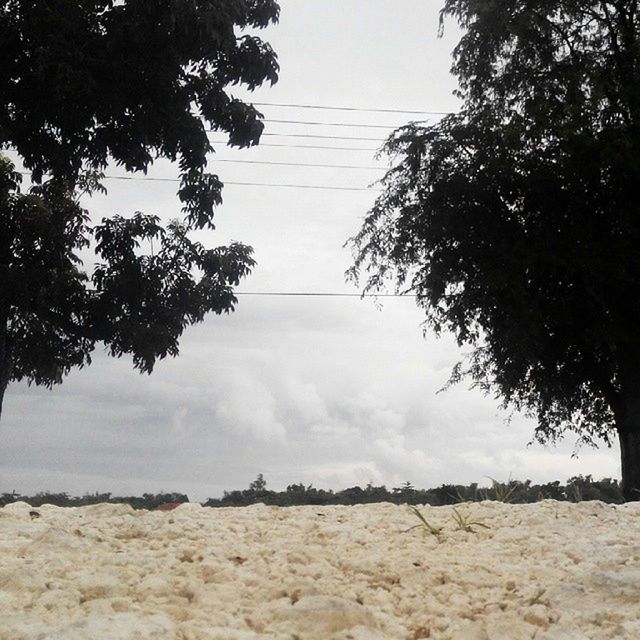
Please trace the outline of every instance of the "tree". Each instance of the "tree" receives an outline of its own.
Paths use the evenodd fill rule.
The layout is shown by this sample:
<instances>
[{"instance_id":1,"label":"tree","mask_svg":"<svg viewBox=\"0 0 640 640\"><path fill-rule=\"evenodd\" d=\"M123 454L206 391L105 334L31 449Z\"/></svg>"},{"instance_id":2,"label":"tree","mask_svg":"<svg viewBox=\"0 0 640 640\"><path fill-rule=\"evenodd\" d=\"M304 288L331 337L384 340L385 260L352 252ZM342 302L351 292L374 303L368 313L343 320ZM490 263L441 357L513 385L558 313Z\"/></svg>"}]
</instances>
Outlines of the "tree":
<instances>
[{"instance_id":1,"label":"tree","mask_svg":"<svg viewBox=\"0 0 640 640\"><path fill-rule=\"evenodd\" d=\"M267 483L262 473L260 473L255 480L250 483L249 490L251 491L260 493L265 491Z\"/></svg>"},{"instance_id":2,"label":"tree","mask_svg":"<svg viewBox=\"0 0 640 640\"><path fill-rule=\"evenodd\" d=\"M385 188L353 241L356 258L350 275L357 279L366 270L366 289L377 290L390 277L399 289L414 293L432 329L454 331L460 346L472 346L470 357L454 369L451 383L469 375L475 385L537 418L536 439L552 442L570 429L579 434L579 441L594 444L601 438L609 444L616 433L620 442L625 499L640 500L640 65L639 12L636 0L447 0L440 19L456 18L464 34L454 53L453 72L458 76L462 110L428 127L411 123L392 134L384 149L397 160L384 179Z\"/></svg>"},{"instance_id":3,"label":"tree","mask_svg":"<svg viewBox=\"0 0 640 640\"><path fill-rule=\"evenodd\" d=\"M213 130L227 134L231 145L242 147L258 144L263 127L262 116L254 107L226 93L229 85L243 85L252 90L266 81L277 81L278 66L273 49L250 31L277 21L279 8L275 0L125 0L52 0L45 2L9 0L0 3L0 146L19 158L34 185L25 193L20 190L21 175L7 158L0 159L0 410L7 383L22 379L49 386L60 382L72 367L88 364L96 343L104 343L112 355L132 354L135 367L149 374L158 358L178 354L178 339L187 325L201 321L207 312L228 313L235 308L233 288L253 265L251 248L241 244L208 249L189 238L189 231L214 228L214 208L221 203L222 181L206 171L208 154L214 150L207 134ZM179 193L183 217L162 227L158 217L137 212L132 217L114 216L93 227L78 198L104 188L100 184L109 161L129 171L145 172L158 157L178 162L181 178ZM100 263L87 274L77 254L94 243ZM146 249L155 240L156 251Z\"/></svg>"}]
</instances>

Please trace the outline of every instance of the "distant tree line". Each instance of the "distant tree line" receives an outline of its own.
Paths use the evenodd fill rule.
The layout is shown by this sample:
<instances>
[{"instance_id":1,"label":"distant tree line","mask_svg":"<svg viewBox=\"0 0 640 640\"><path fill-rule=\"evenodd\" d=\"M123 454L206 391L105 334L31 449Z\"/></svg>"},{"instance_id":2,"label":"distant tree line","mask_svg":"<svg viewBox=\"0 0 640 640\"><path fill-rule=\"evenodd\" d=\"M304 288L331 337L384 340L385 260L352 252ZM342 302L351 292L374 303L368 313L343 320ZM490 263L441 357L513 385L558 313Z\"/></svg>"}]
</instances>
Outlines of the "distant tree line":
<instances>
[{"instance_id":1,"label":"distant tree line","mask_svg":"<svg viewBox=\"0 0 640 640\"><path fill-rule=\"evenodd\" d=\"M65 492L60 493L40 492L33 496L24 496L12 491L12 493L4 493L0 495L0 506L19 501L25 502L34 507L41 507L44 503L62 507L77 507L103 503L122 504L129 504L135 509L144 509L153 510L163 504L190 502L187 495L173 492L154 494L145 493L140 497L133 496L119 497L114 496L110 493L102 493L86 494L81 497L74 497Z\"/></svg>"},{"instance_id":2,"label":"distant tree line","mask_svg":"<svg viewBox=\"0 0 640 640\"><path fill-rule=\"evenodd\" d=\"M573 502L597 500L607 503L619 504L624 502L621 487L617 480L609 478L594 480L591 475L571 477L563 486L559 481L542 484L534 484L529 480L524 481L512 480L503 483L494 481L489 488L479 487L478 483L467 485L444 484L436 488L426 489L417 489L409 482L391 489L370 483L363 488L356 486L339 491L319 489L310 484L306 486L302 483L288 485L286 490L278 492L268 489L261 473L245 490L224 491L223 498L210 498L202 505L208 507L237 507L260 503L277 506L326 505L351 505L384 502L399 504L428 504L434 506L451 505L468 501L495 500L517 504L532 503L545 499ZM36 507L46 504L68 507L105 503L126 503L137 509L153 510L164 504L189 502L188 495L177 493L144 494L140 497L114 497L109 493L87 494L81 497L72 497L65 493L54 493L42 492L32 496L23 496L14 492L0 495L0 507L19 500Z\"/></svg>"},{"instance_id":3,"label":"distant tree line","mask_svg":"<svg viewBox=\"0 0 640 640\"><path fill-rule=\"evenodd\" d=\"M599 500L609 503L624 503L620 485L617 480L609 478L594 480L591 475L571 477L563 486L559 481L542 484L534 484L529 480L523 481L511 480L505 483L494 481L490 488L482 488L476 483L469 485L444 484L437 488L417 489L408 481L401 486L390 489L370 483L364 488L355 486L337 492L316 488L311 485L306 486L302 483L288 485L285 491L276 492L266 488L266 483L261 474L246 490L225 491L221 499L211 498L202 504L211 507L246 506L260 502L269 505L285 506L304 505L351 505L384 502L399 504L428 504L434 506L450 505L468 501L495 500L519 504L536 502L545 499L576 502L587 500Z\"/></svg>"}]
</instances>

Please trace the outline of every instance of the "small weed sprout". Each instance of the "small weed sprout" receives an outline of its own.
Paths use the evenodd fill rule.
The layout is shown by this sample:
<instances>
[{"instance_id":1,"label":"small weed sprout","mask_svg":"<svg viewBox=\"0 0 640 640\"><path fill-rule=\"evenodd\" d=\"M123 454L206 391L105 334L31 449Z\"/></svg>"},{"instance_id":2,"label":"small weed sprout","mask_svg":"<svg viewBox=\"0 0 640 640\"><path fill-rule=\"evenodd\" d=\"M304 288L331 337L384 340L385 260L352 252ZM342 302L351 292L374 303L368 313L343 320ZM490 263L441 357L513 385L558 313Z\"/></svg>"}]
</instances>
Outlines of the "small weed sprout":
<instances>
[{"instance_id":1,"label":"small weed sprout","mask_svg":"<svg viewBox=\"0 0 640 640\"><path fill-rule=\"evenodd\" d=\"M546 588L539 588L536 593L533 597L529 599L528 604L531 606L537 604L544 604L544 600L543 602L542 597L546 592Z\"/></svg>"},{"instance_id":2,"label":"small weed sprout","mask_svg":"<svg viewBox=\"0 0 640 640\"><path fill-rule=\"evenodd\" d=\"M454 513L453 517L457 525L456 530L461 530L466 531L472 533L476 532L473 527L482 527L487 529L491 528L484 523L477 521L470 521L469 516L463 515L454 507L453 510Z\"/></svg>"},{"instance_id":3,"label":"small weed sprout","mask_svg":"<svg viewBox=\"0 0 640 640\"><path fill-rule=\"evenodd\" d=\"M413 526L401 532L406 533L417 528L421 528L440 540L443 531L443 527L438 527L430 524L419 510L414 506L409 506L409 511L420 520L420 523ZM453 517L456 524L456 530L461 530L476 534L474 527L480 527L490 529L489 525L482 522L470 520L468 515L463 515L453 506Z\"/></svg>"},{"instance_id":4,"label":"small weed sprout","mask_svg":"<svg viewBox=\"0 0 640 640\"><path fill-rule=\"evenodd\" d=\"M405 533L412 530L416 528L422 528L435 537L439 537L442 531L442 527L437 527L432 525L427 521L423 515L417 508L413 506L409 506L410 512L417 517L420 521L420 523L402 532Z\"/></svg>"},{"instance_id":5,"label":"small weed sprout","mask_svg":"<svg viewBox=\"0 0 640 640\"><path fill-rule=\"evenodd\" d=\"M459 503L462 503L470 501L461 493L459 489L456 489L456 495L455 497Z\"/></svg>"},{"instance_id":6,"label":"small weed sprout","mask_svg":"<svg viewBox=\"0 0 640 640\"><path fill-rule=\"evenodd\" d=\"M578 503L583 501L583 497L581 489L579 485L575 484L573 484L572 488L573 498L574 502Z\"/></svg>"},{"instance_id":7,"label":"small weed sprout","mask_svg":"<svg viewBox=\"0 0 640 640\"><path fill-rule=\"evenodd\" d=\"M502 483L489 476L484 476L491 480L493 489L495 496L495 500L499 502L507 503L511 502L512 498L520 483L516 481L509 480L507 483Z\"/></svg>"},{"instance_id":8,"label":"small weed sprout","mask_svg":"<svg viewBox=\"0 0 640 640\"><path fill-rule=\"evenodd\" d=\"M449 494L452 498L456 499L458 503L472 502L476 502L487 499L486 496L486 491L479 490L477 484L474 483L467 487L456 487L455 497L451 494Z\"/></svg>"}]
</instances>

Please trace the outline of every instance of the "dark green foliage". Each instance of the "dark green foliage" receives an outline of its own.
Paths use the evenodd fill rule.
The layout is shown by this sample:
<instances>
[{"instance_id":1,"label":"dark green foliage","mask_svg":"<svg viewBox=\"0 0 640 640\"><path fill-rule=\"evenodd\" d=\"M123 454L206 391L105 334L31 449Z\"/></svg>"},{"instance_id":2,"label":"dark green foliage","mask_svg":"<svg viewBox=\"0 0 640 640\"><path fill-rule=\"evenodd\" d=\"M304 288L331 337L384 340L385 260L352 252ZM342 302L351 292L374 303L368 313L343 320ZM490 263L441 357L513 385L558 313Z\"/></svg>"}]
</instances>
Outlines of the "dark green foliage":
<instances>
[{"instance_id":1,"label":"dark green foliage","mask_svg":"<svg viewBox=\"0 0 640 640\"><path fill-rule=\"evenodd\" d=\"M20 190L20 178L11 163L0 155L0 403L8 381L23 379L45 385L59 383L71 367L87 365L96 342L104 342L112 355L131 354L136 368L149 373L158 358L178 354L178 339L186 326L201 321L205 314L231 312L236 304L233 288L254 264L250 248L241 244L208 249L189 239L189 231L213 227L214 208L222 201L220 178L207 171L207 157L213 150L207 133L214 130L228 135L230 144L241 148L257 144L263 128L260 112L227 93L228 85L243 85L250 89L277 80L278 64L270 46L252 33L278 19L279 8L274 0L170 0L113 0L28 2L24 0L8 0L0 4L0 148L18 156L35 184L25 193ZM182 181L178 192L183 218L163 227L155 215L114 216L93 227L77 200L81 194L102 190L101 177L109 161L129 171L145 171L159 158L177 161ZM77 255L94 241L99 262L93 272L86 273Z\"/></svg>"},{"instance_id":2,"label":"dark green foliage","mask_svg":"<svg viewBox=\"0 0 640 640\"><path fill-rule=\"evenodd\" d=\"M570 478L567 482L565 492L567 499L575 501L588 500L599 500L605 502L620 502L620 487L616 481L606 478L595 482L589 474L585 477L581 476Z\"/></svg>"},{"instance_id":3,"label":"dark green foliage","mask_svg":"<svg viewBox=\"0 0 640 640\"><path fill-rule=\"evenodd\" d=\"M183 503L190 502L187 495L173 492L169 493L152 494L146 493L141 497L114 497L109 493L86 494L81 497L72 497L66 493L57 493L41 492L33 496L22 496L14 492L10 494L5 493L0 496L0 506L18 501L26 502L35 508L45 504L49 504L62 507L77 507L103 503L122 504L129 504L135 509L143 509L152 510L163 504L170 503Z\"/></svg>"},{"instance_id":4,"label":"dark green foliage","mask_svg":"<svg viewBox=\"0 0 640 640\"><path fill-rule=\"evenodd\" d=\"M260 473L254 481L250 483L249 489L257 493L266 492L266 482L262 473Z\"/></svg>"},{"instance_id":5,"label":"dark green foliage","mask_svg":"<svg viewBox=\"0 0 640 640\"><path fill-rule=\"evenodd\" d=\"M239 244L207 250L199 243L189 239L187 225L174 221L162 228L157 217L138 213L128 219L117 216L96 227L97 253L104 261L94 271L92 279L98 293L90 301L90 324L94 337L106 343L112 355L133 354L134 365L143 371L150 373L157 357L178 355L178 339L185 325L201 322L206 312L224 313L232 310L236 301L231 289L249 272L253 262L250 248ZM140 255L136 250L143 240L153 240L157 249L153 255ZM199 273L199 278L194 278L194 272Z\"/></svg>"},{"instance_id":6,"label":"dark green foliage","mask_svg":"<svg viewBox=\"0 0 640 640\"><path fill-rule=\"evenodd\" d=\"M429 504L433 506L453 505L468 501L496 500L496 496L492 489L479 489L477 484L465 485L445 485L430 489L412 489L411 496L403 496L395 490L388 491L384 485L376 487L370 484L363 489L358 486L335 492L301 484L290 485L282 492L251 488L226 492L221 499L208 499L202 506L215 507L246 506L257 503L278 506L317 505L349 505L388 502L399 504ZM624 501L618 480L607 478L597 481L590 476L578 476L569 479L564 486L559 481L538 485L532 484L530 480L523 482L511 481L516 488L509 502L518 504L531 503L544 499L573 502L584 500L599 500L606 503L620 504ZM71 497L66 493L52 494L46 491L30 497L13 492L0 495L0 506L18 501L24 501L35 507L45 504L61 506L81 506L106 502L131 504L135 509L154 509L164 503L189 502L187 495L177 493L145 494L141 497L114 497L109 493L86 494L81 497Z\"/></svg>"},{"instance_id":7,"label":"dark green foliage","mask_svg":"<svg viewBox=\"0 0 640 640\"><path fill-rule=\"evenodd\" d=\"M271 47L253 34L238 35L239 30L266 26L277 19L280 7L272 0L228 0L222 3L212 0L152 0L116 2L112 0L31 2L24 0L9 0L0 4L0 58L3 62L0 74L0 142L13 146L37 179L48 173L73 180L87 164L95 169L104 168L109 157L129 171L144 171L158 156L179 161L188 188L180 196L199 211L207 200L201 193L218 193L218 186L199 181L210 147L204 126L228 133L236 147L257 144L262 128L257 110L226 94L226 86L239 83L251 89L277 78L278 65Z\"/></svg>"},{"instance_id":8,"label":"dark green foliage","mask_svg":"<svg viewBox=\"0 0 640 640\"><path fill-rule=\"evenodd\" d=\"M393 492L398 494L402 496L409 496L416 490L410 481L406 481L399 487L393 488Z\"/></svg>"},{"instance_id":9,"label":"dark green foliage","mask_svg":"<svg viewBox=\"0 0 640 640\"><path fill-rule=\"evenodd\" d=\"M617 430L622 442L623 476L629 499L640 486L640 228L640 12L635 1L447 0L442 18L455 17L465 32L454 54L453 72L458 76L463 110L431 126L410 124L394 133L384 148L397 162L384 181L385 188L353 242L356 254L353 278L367 268L366 290L377 290L390 278L402 289L416 294L432 329L454 331L460 344L474 347L469 361L453 370L452 383L468 376L479 387L537 418L537 440L554 440L573 429L585 443L608 442Z\"/></svg>"},{"instance_id":10,"label":"dark green foliage","mask_svg":"<svg viewBox=\"0 0 640 640\"><path fill-rule=\"evenodd\" d=\"M316 488L311 485L297 484L289 485L284 492L266 491L259 493L252 488L225 492L221 499L210 499L203 504L211 507L244 506L257 503L281 506L308 505L349 505L388 502L399 504L429 504L433 506L452 505L468 501L496 500L495 488L482 489L475 483L468 486L456 485L445 485L427 490L411 488L410 492L395 489L389 490L384 486L376 487L370 484L363 488L357 486L336 492ZM585 477L579 476L568 480L566 486L561 485L559 481L538 485L532 484L530 480L523 482L512 480L507 484L514 489L509 495L509 502L518 504L531 503L544 499L552 499L560 501L576 501L577 495L583 500L599 500L609 503L620 503L624 501L621 488L617 481L607 478L596 482L589 476Z\"/></svg>"},{"instance_id":11,"label":"dark green foliage","mask_svg":"<svg viewBox=\"0 0 640 640\"><path fill-rule=\"evenodd\" d=\"M87 277L80 267L76 252L88 245L87 216L67 190L52 181L34 188L27 195L17 192L20 179L9 162L0 157L0 368L4 368L6 377L0 381L0 399L8 378L18 380L26 378L38 384L58 383L71 367L88 363L93 341L84 329L88 323Z\"/></svg>"}]
</instances>

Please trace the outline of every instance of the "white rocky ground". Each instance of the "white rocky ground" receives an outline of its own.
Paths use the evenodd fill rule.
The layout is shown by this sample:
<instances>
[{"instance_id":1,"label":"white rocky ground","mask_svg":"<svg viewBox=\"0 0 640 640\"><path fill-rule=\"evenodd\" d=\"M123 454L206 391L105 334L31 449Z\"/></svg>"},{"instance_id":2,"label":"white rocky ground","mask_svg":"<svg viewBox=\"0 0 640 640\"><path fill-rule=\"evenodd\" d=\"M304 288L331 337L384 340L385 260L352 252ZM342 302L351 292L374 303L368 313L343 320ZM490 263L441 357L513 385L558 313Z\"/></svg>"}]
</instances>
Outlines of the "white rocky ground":
<instances>
[{"instance_id":1,"label":"white rocky ground","mask_svg":"<svg viewBox=\"0 0 640 640\"><path fill-rule=\"evenodd\" d=\"M492 502L459 505L458 512L491 526L471 532L456 529L451 507L421 508L428 521L444 528L439 538L419 529L402 532L418 522L406 507L384 504L347 507L268 507L261 505L235 509L207 509L191 503L169 512L135 511L124 505L102 505L69 509L46 506L36 509L41 517L30 517L31 507L21 502L0 509L0 640L256 640L260 639L315 640L417 640L423 638L450 640L526 640L640 639L640 503L615 507L596 502L570 504L545 501L534 505L516 506Z\"/></svg>"}]
</instances>

